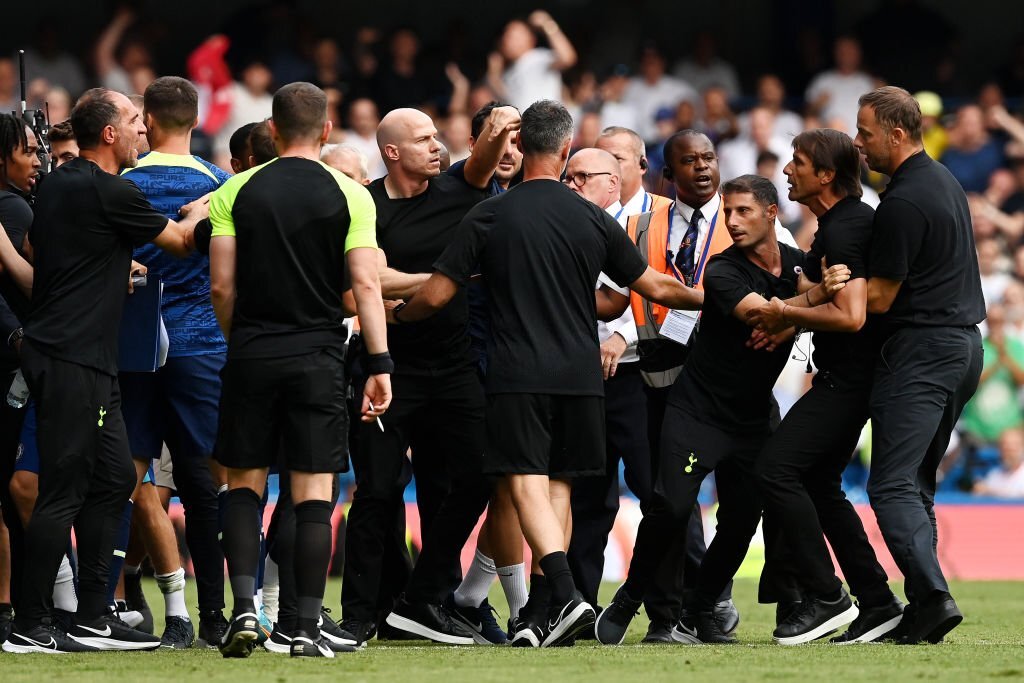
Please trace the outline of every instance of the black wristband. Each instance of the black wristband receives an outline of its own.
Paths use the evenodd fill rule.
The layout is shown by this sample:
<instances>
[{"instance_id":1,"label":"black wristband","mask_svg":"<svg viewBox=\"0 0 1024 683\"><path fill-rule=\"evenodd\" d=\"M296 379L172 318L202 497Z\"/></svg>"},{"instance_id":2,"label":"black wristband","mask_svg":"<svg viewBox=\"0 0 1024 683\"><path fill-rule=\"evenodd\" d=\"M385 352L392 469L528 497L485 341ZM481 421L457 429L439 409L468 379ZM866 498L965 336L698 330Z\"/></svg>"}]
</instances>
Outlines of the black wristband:
<instances>
[{"instance_id":1,"label":"black wristband","mask_svg":"<svg viewBox=\"0 0 1024 683\"><path fill-rule=\"evenodd\" d=\"M399 313L407 304L407 302L403 301L392 309L392 318L396 324L403 324L404 320L403 322L399 317Z\"/></svg>"},{"instance_id":2,"label":"black wristband","mask_svg":"<svg viewBox=\"0 0 1024 683\"><path fill-rule=\"evenodd\" d=\"M394 364L389 352L384 352L379 354L367 354L364 359L363 366L367 375L392 374L394 370Z\"/></svg>"}]
</instances>

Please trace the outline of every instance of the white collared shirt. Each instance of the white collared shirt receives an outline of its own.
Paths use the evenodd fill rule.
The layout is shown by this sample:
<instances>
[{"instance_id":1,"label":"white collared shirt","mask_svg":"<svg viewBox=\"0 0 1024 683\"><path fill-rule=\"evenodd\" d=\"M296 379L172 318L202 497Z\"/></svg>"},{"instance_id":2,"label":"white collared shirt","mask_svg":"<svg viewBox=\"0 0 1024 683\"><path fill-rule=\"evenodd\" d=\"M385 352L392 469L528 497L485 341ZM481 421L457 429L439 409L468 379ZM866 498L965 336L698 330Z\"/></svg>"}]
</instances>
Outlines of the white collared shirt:
<instances>
[{"instance_id":1,"label":"white collared shirt","mask_svg":"<svg viewBox=\"0 0 1024 683\"><path fill-rule=\"evenodd\" d=\"M623 212L623 217L620 221L621 225L625 225L625 218L645 212L649 212L653 210L653 199L651 195L641 187L634 195L627 200L622 202Z\"/></svg>"},{"instance_id":2,"label":"white collared shirt","mask_svg":"<svg viewBox=\"0 0 1024 683\"><path fill-rule=\"evenodd\" d=\"M638 360L636 346L638 337L636 327L631 308L627 306L623 315L610 322L597 321L598 340L602 343L617 331L627 343L627 347L618 363L634 362ZM632 214L628 213L628 205L624 206L617 201L605 209L608 214L615 218L622 228L625 229L628 218ZM601 272L596 288L605 284L616 291L627 296L629 295L629 290L619 286ZM642 199L644 194L642 190L636 194Z\"/></svg>"}]
</instances>

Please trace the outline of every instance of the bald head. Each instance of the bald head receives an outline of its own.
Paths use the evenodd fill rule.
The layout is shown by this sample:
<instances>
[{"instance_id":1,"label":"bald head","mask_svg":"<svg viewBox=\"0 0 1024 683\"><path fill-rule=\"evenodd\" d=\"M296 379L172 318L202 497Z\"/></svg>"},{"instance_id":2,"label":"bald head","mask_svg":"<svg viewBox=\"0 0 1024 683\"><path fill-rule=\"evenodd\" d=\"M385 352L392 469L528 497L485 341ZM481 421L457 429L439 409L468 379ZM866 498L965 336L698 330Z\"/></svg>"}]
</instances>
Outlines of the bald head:
<instances>
[{"instance_id":1,"label":"bald head","mask_svg":"<svg viewBox=\"0 0 1024 683\"><path fill-rule=\"evenodd\" d=\"M324 146L321 152L321 161L351 178L361 184L365 185L369 183L368 159L362 151L348 144L332 144Z\"/></svg>"},{"instance_id":2,"label":"bald head","mask_svg":"<svg viewBox=\"0 0 1024 683\"><path fill-rule=\"evenodd\" d=\"M581 149L569 159L566 171L566 181L571 189L603 209L619 201L621 188L621 173L619 161L610 153L604 150L595 148Z\"/></svg>"},{"instance_id":3,"label":"bald head","mask_svg":"<svg viewBox=\"0 0 1024 683\"><path fill-rule=\"evenodd\" d=\"M381 121L377 129L377 142L389 175L420 179L430 178L440 174L440 147L436 138L437 130L429 116L419 110L408 108L401 108L389 112Z\"/></svg>"}]
</instances>

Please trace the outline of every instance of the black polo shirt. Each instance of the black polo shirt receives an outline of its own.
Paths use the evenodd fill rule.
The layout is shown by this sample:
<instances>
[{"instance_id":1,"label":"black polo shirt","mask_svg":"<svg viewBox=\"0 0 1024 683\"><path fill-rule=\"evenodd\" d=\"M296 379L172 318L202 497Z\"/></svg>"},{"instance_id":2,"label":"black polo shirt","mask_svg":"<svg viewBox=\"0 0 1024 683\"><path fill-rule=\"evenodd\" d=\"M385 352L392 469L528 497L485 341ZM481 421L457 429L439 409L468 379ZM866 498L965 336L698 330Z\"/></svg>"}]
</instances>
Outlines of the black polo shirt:
<instances>
[{"instance_id":1,"label":"black polo shirt","mask_svg":"<svg viewBox=\"0 0 1024 683\"><path fill-rule=\"evenodd\" d=\"M527 181L498 196L480 203L466 215L457 238L434 265L436 269L464 286L479 268L489 289L492 329L487 348L488 366L486 388L489 394L520 393L590 396L604 396L596 321L594 285L601 271L625 287L644 274L647 265L624 231L605 211L576 194L556 180Z\"/></svg>"},{"instance_id":2,"label":"black polo shirt","mask_svg":"<svg viewBox=\"0 0 1024 683\"><path fill-rule=\"evenodd\" d=\"M818 218L818 228L809 252L807 269L810 279L820 283L821 276L820 263L824 255L829 265L846 264L851 270L851 279L867 278L875 211L857 197L845 197ZM872 365L879 345L879 321L877 316L869 315L862 329L856 333L826 332L814 332L814 363L821 370L844 368L857 370Z\"/></svg>"},{"instance_id":3,"label":"black polo shirt","mask_svg":"<svg viewBox=\"0 0 1024 683\"><path fill-rule=\"evenodd\" d=\"M757 293L766 300L776 297L784 300L795 296L797 283L794 267L805 263L806 255L798 249L780 243L781 272L778 277L751 262L742 250L733 245L709 260L703 280L705 299L698 330L682 372L672 386L668 402L700 420L732 434L768 435L773 411L772 389L788 359L793 340L780 344L775 351L754 350L746 345L753 329L733 315L734 308L749 294Z\"/></svg>"},{"instance_id":4,"label":"black polo shirt","mask_svg":"<svg viewBox=\"0 0 1024 683\"><path fill-rule=\"evenodd\" d=\"M943 165L931 159L922 151L906 159L894 173L875 213L873 241L870 263L870 275L903 282L889 311L882 317L889 326L971 326L985 319L985 305L981 285L971 219L966 195L958 182Z\"/></svg>"},{"instance_id":5,"label":"black polo shirt","mask_svg":"<svg viewBox=\"0 0 1024 683\"><path fill-rule=\"evenodd\" d=\"M80 157L63 165L48 176L36 199L34 220L29 236L34 251L34 278L31 308L24 334L36 348L50 356L89 367L111 375L118 375L118 338L133 250L157 237L168 226L168 219L153 208L135 184L125 178L107 173L94 163Z\"/></svg>"}]
</instances>

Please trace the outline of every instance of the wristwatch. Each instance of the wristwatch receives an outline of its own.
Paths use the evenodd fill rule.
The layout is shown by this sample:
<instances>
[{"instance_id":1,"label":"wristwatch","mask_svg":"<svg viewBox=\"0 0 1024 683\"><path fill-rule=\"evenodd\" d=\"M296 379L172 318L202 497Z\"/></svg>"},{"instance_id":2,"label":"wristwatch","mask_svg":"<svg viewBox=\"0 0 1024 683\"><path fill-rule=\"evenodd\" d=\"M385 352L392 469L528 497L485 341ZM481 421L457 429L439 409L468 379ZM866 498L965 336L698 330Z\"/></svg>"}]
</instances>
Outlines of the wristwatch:
<instances>
[{"instance_id":1,"label":"wristwatch","mask_svg":"<svg viewBox=\"0 0 1024 683\"><path fill-rule=\"evenodd\" d=\"M403 322L399 316L400 311L407 305L407 302L403 301L396 306L392 311L392 317L396 324L403 324Z\"/></svg>"},{"instance_id":2,"label":"wristwatch","mask_svg":"<svg viewBox=\"0 0 1024 683\"><path fill-rule=\"evenodd\" d=\"M9 336L7 342L8 346L13 348L17 342L24 338L24 331L23 327L17 327Z\"/></svg>"}]
</instances>

